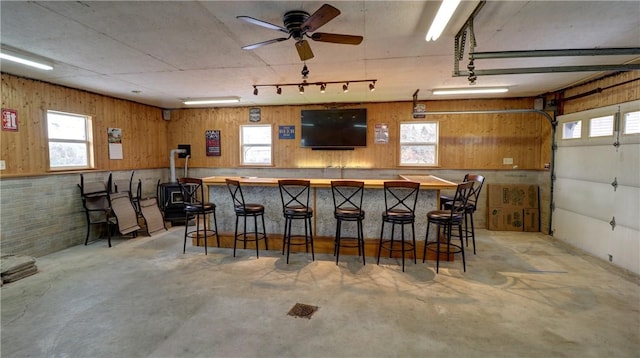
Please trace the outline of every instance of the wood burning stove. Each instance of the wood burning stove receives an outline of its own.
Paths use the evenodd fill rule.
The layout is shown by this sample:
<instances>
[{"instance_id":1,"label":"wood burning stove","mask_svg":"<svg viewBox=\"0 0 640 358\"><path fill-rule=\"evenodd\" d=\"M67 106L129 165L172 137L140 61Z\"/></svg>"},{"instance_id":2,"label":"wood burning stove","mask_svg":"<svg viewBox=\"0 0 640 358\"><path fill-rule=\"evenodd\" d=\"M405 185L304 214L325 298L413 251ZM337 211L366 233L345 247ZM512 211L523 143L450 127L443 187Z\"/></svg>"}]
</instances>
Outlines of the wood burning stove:
<instances>
[{"instance_id":1,"label":"wood burning stove","mask_svg":"<svg viewBox=\"0 0 640 358\"><path fill-rule=\"evenodd\" d=\"M165 183L159 185L159 193L160 207L163 213L164 219L173 223L175 221L184 221L185 217L184 210L184 204L180 186L176 183Z\"/></svg>"},{"instance_id":2,"label":"wood burning stove","mask_svg":"<svg viewBox=\"0 0 640 358\"><path fill-rule=\"evenodd\" d=\"M176 179L175 170L175 154L177 153L179 158L185 158L184 176L187 176L187 165L190 154L190 145L186 144L180 144L177 149L172 149L170 152L170 183L158 184L158 191L157 195L160 201L160 208L163 212L164 220L172 222L172 225L176 221L180 221L184 222L185 217L183 197L181 189Z\"/></svg>"}]
</instances>

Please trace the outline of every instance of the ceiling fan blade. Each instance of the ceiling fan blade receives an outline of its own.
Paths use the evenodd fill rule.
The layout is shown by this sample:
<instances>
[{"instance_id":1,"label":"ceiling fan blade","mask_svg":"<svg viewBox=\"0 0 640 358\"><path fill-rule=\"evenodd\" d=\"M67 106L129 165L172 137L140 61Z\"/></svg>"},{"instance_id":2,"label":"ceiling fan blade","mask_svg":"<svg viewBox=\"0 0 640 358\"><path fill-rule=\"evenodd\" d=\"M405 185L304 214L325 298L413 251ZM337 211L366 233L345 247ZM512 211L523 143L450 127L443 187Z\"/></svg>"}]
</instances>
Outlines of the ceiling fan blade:
<instances>
[{"instance_id":1,"label":"ceiling fan blade","mask_svg":"<svg viewBox=\"0 0 640 358\"><path fill-rule=\"evenodd\" d=\"M318 32L313 34L309 37L316 41L343 44L357 45L361 43L363 39L363 36L348 35L328 33L322 33Z\"/></svg>"},{"instance_id":2,"label":"ceiling fan blade","mask_svg":"<svg viewBox=\"0 0 640 358\"><path fill-rule=\"evenodd\" d=\"M341 13L338 9L328 4L324 4L315 12L307 18L305 22L301 25L301 29L304 31L312 32L319 28L337 16Z\"/></svg>"},{"instance_id":3,"label":"ceiling fan blade","mask_svg":"<svg viewBox=\"0 0 640 358\"><path fill-rule=\"evenodd\" d=\"M295 45L298 52L301 61L305 61L314 57L313 53L307 40L302 40L297 42L296 43Z\"/></svg>"},{"instance_id":4,"label":"ceiling fan blade","mask_svg":"<svg viewBox=\"0 0 640 358\"><path fill-rule=\"evenodd\" d=\"M288 38L277 38L275 39L274 39L257 43L249 45L242 47L243 50L251 50L267 45L283 41L288 40Z\"/></svg>"},{"instance_id":5,"label":"ceiling fan blade","mask_svg":"<svg viewBox=\"0 0 640 358\"><path fill-rule=\"evenodd\" d=\"M276 25L257 19L247 16L237 16L237 18L256 25L270 29L280 31L288 34L289 33L287 29L283 27Z\"/></svg>"}]
</instances>

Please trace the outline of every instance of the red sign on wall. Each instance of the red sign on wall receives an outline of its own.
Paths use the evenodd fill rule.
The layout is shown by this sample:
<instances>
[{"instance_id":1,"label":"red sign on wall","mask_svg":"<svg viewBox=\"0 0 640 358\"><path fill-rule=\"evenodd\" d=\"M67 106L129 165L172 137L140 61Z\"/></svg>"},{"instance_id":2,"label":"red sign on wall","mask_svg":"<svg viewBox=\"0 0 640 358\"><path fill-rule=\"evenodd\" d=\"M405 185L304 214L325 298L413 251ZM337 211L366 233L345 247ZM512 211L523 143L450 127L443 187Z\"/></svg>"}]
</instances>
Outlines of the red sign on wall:
<instances>
[{"instance_id":1,"label":"red sign on wall","mask_svg":"<svg viewBox=\"0 0 640 358\"><path fill-rule=\"evenodd\" d=\"M206 138L206 156L221 156L220 137L220 130L207 130L205 134Z\"/></svg>"},{"instance_id":2,"label":"red sign on wall","mask_svg":"<svg viewBox=\"0 0 640 358\"><path fill-rule=\"evenodd\" d=\"M5 131L18 131L18 123L17 110L9 109L2 108L2 130Z\"/></svg>"}]
</instances>

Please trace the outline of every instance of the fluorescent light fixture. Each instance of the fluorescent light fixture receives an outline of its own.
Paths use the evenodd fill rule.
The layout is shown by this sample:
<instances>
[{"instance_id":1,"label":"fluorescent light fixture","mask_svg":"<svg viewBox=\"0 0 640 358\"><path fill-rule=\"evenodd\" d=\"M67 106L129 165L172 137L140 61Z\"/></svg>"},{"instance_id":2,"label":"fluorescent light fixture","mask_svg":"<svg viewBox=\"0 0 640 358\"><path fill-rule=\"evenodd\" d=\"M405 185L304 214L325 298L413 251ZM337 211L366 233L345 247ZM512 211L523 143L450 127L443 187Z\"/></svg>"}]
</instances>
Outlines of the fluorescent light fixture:
<instances>
[{"instance_id":1,"label":"fluorescent light fixture","mask_svg":"<svg viewBox=\"0 0 640 358\"><path fill-rule=\"evenodd\" d=\"M436 89L432 90L432 95L448 95L469 94L488 94L505 93L509 91L509 89L505 87L486 87L484 88L462 88L440 89Z\"/></svg>"},{"instance_id":2,"label":"fluorescent light fixture","mask_svg":"<svg viewBox=\"0 0 640 358\"><path fill-rule=\"evenodd\" d=\"M460 2L460 0L443 0L434 20L430 28L429 29L425 39L426 41L437 40L442 33L452 16Z\"/></svg>"},{"instance_id":3,"label":"fluorescent light fixture","mask_svg":"<svg viewBox=\"0 0 640 358\"><path fill-rule=\"evenodd\" d=\"M23 54L18 51L13 51L9 49L3 47L0 51L0 59L2 59L18 63L32 67L44 70L53 70L52 62L27 54Z\"/></svg>"},{"instance_id":4,"label":"fluorescent light fixture","mask_svg":"<svg viewBox=\"0 0 640 358\"><path fill-rule=\"evenodd\" d=\"M236 103L240 102L240 98L238 97L220 97L218 98L203 99L191 100L187 100L183 101L183 104L188 105L194 105L215 104Z\"/></svg>"}]
</instances>

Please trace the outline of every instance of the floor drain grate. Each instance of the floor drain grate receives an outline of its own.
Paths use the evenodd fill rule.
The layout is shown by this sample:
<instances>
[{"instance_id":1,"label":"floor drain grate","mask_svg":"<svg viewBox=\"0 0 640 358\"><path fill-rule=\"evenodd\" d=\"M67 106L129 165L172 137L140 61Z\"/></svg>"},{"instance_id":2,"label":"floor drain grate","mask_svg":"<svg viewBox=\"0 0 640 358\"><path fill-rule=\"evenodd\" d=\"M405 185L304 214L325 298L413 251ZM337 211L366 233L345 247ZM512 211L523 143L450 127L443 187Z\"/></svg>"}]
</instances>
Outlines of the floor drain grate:
<instances>
[{"instance_id":1,"label":"floor drain grate","mask_svg":"<svg viewBox=\"0 0 640 358\"><path fill-rule=\"evenodd\" d=\"M298 317L303 317L309 319L310 319L313 314L317 311L318 307L316 306L309 305L300 303L296 303L290 310L287 315Z\"/></svg>"}]
</instances>

